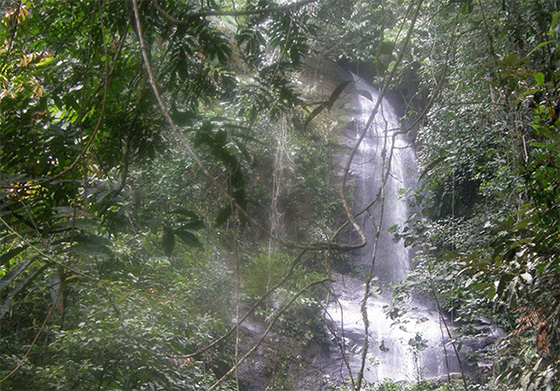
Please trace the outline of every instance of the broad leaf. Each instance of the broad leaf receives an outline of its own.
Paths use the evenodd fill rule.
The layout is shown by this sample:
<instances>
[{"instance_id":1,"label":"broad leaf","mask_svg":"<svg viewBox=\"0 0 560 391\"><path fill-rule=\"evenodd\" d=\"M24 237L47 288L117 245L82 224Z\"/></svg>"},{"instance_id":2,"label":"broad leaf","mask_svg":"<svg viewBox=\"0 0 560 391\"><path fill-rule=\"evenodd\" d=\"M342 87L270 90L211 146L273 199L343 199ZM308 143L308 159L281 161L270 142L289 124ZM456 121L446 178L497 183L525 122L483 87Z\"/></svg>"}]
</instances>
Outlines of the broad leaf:
<instances>
[{"instance_id":1,"label":"broad leaf","mask_svg":"<svg viewBox=\"0 0 560 391\"><path fill-rule=\"evenodd\" d=\"M167 256L171 256L173 250L175 246L175 237L174 239L175 234L174 230L170 227L168 226L164 226L163 230L162 239L162 247L164 251Z\"/></svg>"},{"instance_id":2,"label":"broad leaf","mask_svg":"<svg viewBox=\"0 0 560 391\"><path fill-rule=\"evenodd\" d=\"M175 230L175 234L186 244L190 246L201 248L203 247L201 243L197 237L192 233L185 229L177 229L179 230Z\"/></svg>"},{"instance_id":3,"label":"broad leaf","mask_svg":"<svg viewBox=\"0 0 560 391\"><path fill-rule=\"evenodd\" d=\"M20 253L25 250L28 246L24 246L22 247L17 247L10 250L0 256L0 266L3 266Z\"/></svg>"}]
</instances>

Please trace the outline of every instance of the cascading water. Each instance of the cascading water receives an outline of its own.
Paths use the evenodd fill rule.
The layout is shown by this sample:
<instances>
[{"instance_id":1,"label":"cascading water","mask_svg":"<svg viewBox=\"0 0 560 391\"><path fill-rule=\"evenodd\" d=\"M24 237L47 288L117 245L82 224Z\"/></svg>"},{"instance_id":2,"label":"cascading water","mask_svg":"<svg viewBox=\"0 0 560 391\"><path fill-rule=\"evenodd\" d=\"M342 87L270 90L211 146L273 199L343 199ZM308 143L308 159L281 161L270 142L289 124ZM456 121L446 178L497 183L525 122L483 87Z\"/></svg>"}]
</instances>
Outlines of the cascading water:
<instances>
[{"instance_id":1,"label":"cascading water","mask_svg":"<svg viewBox=\"0 0 560 391\"><path fill-rule=\"evenodd\" d=\"M366 209L357 219L369 241L365 247L352 253L349 259L360 278L354 278L342 275L337 276L334 286L336 299L331 302L327 315L342 351L332 352L324 367L332 373L336 372L340 378L355 377L361 366L364 343L364 323L360 307L364 296L364 279L368 276L374 256L373 273L377 289L369 295L367 305L369 346L364 375L365 381L378 382L384 379L415 381L420 378L439 377L449 372L458 370L456 361L444 346L445 335L437 312L429 309L417 302L413 302L406 316L398 319L398 323L386 314L386 309L391 300L390 284L405 278L410 266L409 251L401 241L396 242L388 231L391 226L404 223L409 214L407 203L399 194L399 190L408 186L416 180L415 157L404 136L400 133L398 117L388 101L383 100L371 125L357 150L351 166L351 173L355 213ZM359 139L378 98L377 91L360 79L355 77L359 105L354 122L355 141ZM380 223L380 234L377 240L376 233ZM376 239L378 244L373 255Z\"/></svg>"}]
</instances>

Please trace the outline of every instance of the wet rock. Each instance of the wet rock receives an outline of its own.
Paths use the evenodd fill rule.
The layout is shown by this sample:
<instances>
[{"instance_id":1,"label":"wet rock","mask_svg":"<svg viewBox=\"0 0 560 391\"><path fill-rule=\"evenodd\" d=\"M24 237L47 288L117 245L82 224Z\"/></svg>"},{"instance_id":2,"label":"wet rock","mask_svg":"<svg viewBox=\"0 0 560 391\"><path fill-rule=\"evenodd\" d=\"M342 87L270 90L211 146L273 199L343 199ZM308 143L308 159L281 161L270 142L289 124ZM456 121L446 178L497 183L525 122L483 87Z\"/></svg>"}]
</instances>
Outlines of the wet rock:
<instances>
[{"instance_id":1,"label":"wet rock","mask_svg":"<svg viewBox=\"0 0 560 391\"><path fill-rule=\"evenodd\" d=\"M451 373L432 378L429 379L430 382L435 383L447 382L449 380L454 380L463 378L463 374L460 372L451 372Z\"/></svg>"},{"instance_id":2,"label":"wet rock","mask_svg":"<svg viewBox=\"0 0 560 391\"><path fill-rule=\"evenodd\" d=\"M302 391L325 391L330 390L325 379L324 374L313 365L314 358L322 355L323 350L329 348L317 342L305 345L298 341L276 333L270 333L256 350L243 362L238 366L237 377L241 390L260 391L282 389L292 389ZM256 319L248 319L241 326L240 356L242 356L258 342L267 326L266 322Z\"/></svg>"}]
</instances>

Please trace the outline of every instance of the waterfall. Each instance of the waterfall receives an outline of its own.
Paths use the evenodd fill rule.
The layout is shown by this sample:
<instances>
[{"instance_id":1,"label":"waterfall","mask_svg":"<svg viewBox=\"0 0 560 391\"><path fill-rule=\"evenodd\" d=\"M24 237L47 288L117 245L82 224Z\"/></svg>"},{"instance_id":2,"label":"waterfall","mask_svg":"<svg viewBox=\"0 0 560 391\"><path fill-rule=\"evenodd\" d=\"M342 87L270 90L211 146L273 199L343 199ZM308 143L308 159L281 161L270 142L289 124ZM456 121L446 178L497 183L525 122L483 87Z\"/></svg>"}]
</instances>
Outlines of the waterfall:
<instances>
[{"instance_id":1,"label":"waterfall","mask_svg":"<svg viewBox=\"0 0 560 391\"><path fill-rule=\"evenodd\" d=\"M369 344L364 379L369 382L379 382L385 379L415 381L419 379L439 377L449 372L458 370L457 363L452 356L452 348L444 349L445 337L438 313L415 300L410 303L410 309L406 315L398 318L398 323L385 313L391 301L391 283L405 279L410 266L410 253L401 241L395 242L389 228L396 224L402 225L410 214L407 203L400 194L400 190L413 184L417 177L414 151L409 146L404 135L399 133L399 121L394 109L387 100L383 99L374 120L362 141L351 164L351 187L355 213L368 208L357 219L368 240L368 244L350 255L355 277L338 274L333 285L336 299L329 304L327 317L340 349L333 348L328 359L323 360L323 367L340 378L346 379L357 374L361 365L361 357L364 346L364 325L360 308L364 295L364 281L371 266L376 227L381 224L373 271L376 290L370 292L367 308L369 323ZM378 99L378 92L362 80L355 77L358 96L354 122L353 137L358 140ZM383 207L380 203L383 194Z\"/></svg>"},{"instance_id":2,"label":"waterfall","mask_svg":"<svg viewBox=\"0 0 560 391\"><path fill-rule=\"evenodd\" d=\"M402 241L395 243L387 232L392 225L404 223L408 217L408 208L406 203L399 195L399 190L405 188L405 173L414 161L414 154L402 135L397 135L400 130L398 116L387 100L383 100L370 127L359 146L350 168L354 184L354 212L361 211L374 201L373 205L358 218L368 239L368 245L352 254L353 263L366 271L370 266L375 234L382 215L381 228L381 235L378 241L375 266L375 274L381 282L388 283L404 279L409 266L409 253ZM373 110L378 98L377 91L360 79L356 79L359 105L354 122L355 139L358 140ZM381 212L381 195L383 195L383 216Z\"/></svg>"}]
</instances>

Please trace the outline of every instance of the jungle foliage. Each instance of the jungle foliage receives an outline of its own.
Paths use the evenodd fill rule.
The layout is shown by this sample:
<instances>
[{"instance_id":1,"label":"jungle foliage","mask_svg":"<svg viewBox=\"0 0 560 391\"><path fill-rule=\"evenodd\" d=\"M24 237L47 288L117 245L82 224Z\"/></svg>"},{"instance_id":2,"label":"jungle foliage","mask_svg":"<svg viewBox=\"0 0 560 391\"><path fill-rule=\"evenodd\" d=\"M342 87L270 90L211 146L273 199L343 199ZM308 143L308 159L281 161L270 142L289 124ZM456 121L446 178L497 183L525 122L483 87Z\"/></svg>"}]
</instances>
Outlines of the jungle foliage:
<instances>
[{"instance_id":1,"label":"jungle foliage","mask_svg":"<svg viewBox=\"0 0 560 391\"><path fill-rule=\"evenodd\" d=\"M419 70L436 74L438 65L444 59L449 62L440 93L418 134L419 160L423 186L414 199L423 209L423 218L411 220L403 235L418 245L417 268L409 284L420 287L445 304L446 308L464 328L478 318L488 316L510 333L495 350L475 353L487 357L478 359L494 361L493 372L488 374L494 387L502 385L526 390L559 389L558 290L559 273L558 230L560 223L558 212L558 118L560 97L558 93L558 3L545 1L499 2L480 2L464 3L458 21L456 47L451 58L433 51L433 66L426 62ZM441 4L442 26L453 17L447 8ZM450 27L441 29L443 38Z\"/></svg>"},{"instance_id":2,"label":"jungle foliage","mask_svg":"<svg viewBox=\"0 0 560 391\"><path fill-rule=\"evenodd\" d=\"M243 389L235 379L242 337L234 325L246 312L302 346L327 342L328 335L321 318L321 303L332 264L340 254L329 251L332 237L343 214L336 187L336 123L328 113L345 86L324 98L300 85L312 55L355 69L380 86L385 83L404 103L410 135L416 134L421 188L407 193L418 212L396 235L416 250L416 269L396 292L396 298L421 293L433 298L469 339L468 323L485 316L503 327L509 335L497 347L476 353L478 362L489 362L491 370L481 374L488 385L468 384L473 389L560 390L560 141L558 120L560 112L560 6L554 0L449 0L305 1L286 3L269 1L99 0L83 1L13 0L0 5L0 241L0 386L1 390L148 390ZM398 385L388 382L373 386L375 390L458 389L467 383ZM405 33L415 10L420 11L409 45L405 45Z\"/></svg>"},{"instance_id":3,"label":"jungle foliage","mask_svg":"<svg viewBox=\"0 0 560 391\"><path fill-rule=\"evenodd\" d=\"M308 37L312 29L305 3L285 6L266 1L233 3L209 2L202 5L179 1L52 1L12 1L2 5L0 65L0 185L1 257L0 388L18 390L156 390L230 389L236 385L225 375L235 362L240 335L231 332L231 319L241 316L240 302L262 301L261 308L271 304L260 297L283 278L282 288L287 298L324 277L310 272L315 266L293 261L288 282L283 273L290 267L291 249L280 255L267 254L266 234L254 221L269 224L272 177L286 184L274 197L283 209L291 197L316 199L331 188L319 162L331 147L327 139L317 148L291 132L292 121L301 122L303 102L296 90L295 73L308 49ZM275 178L274 154L286 154L286 178ZM270 263L281 257L281 269L260 269L260 258ZM300 179L302 171L318 175L312 186ZM305 235L309 223L301 218L298 229ZM294 148L307 152L295 156ZM291 129L280 137L280 129ZM282 138L283 150L276 144Z\"/></svg>"}]
</instances>

